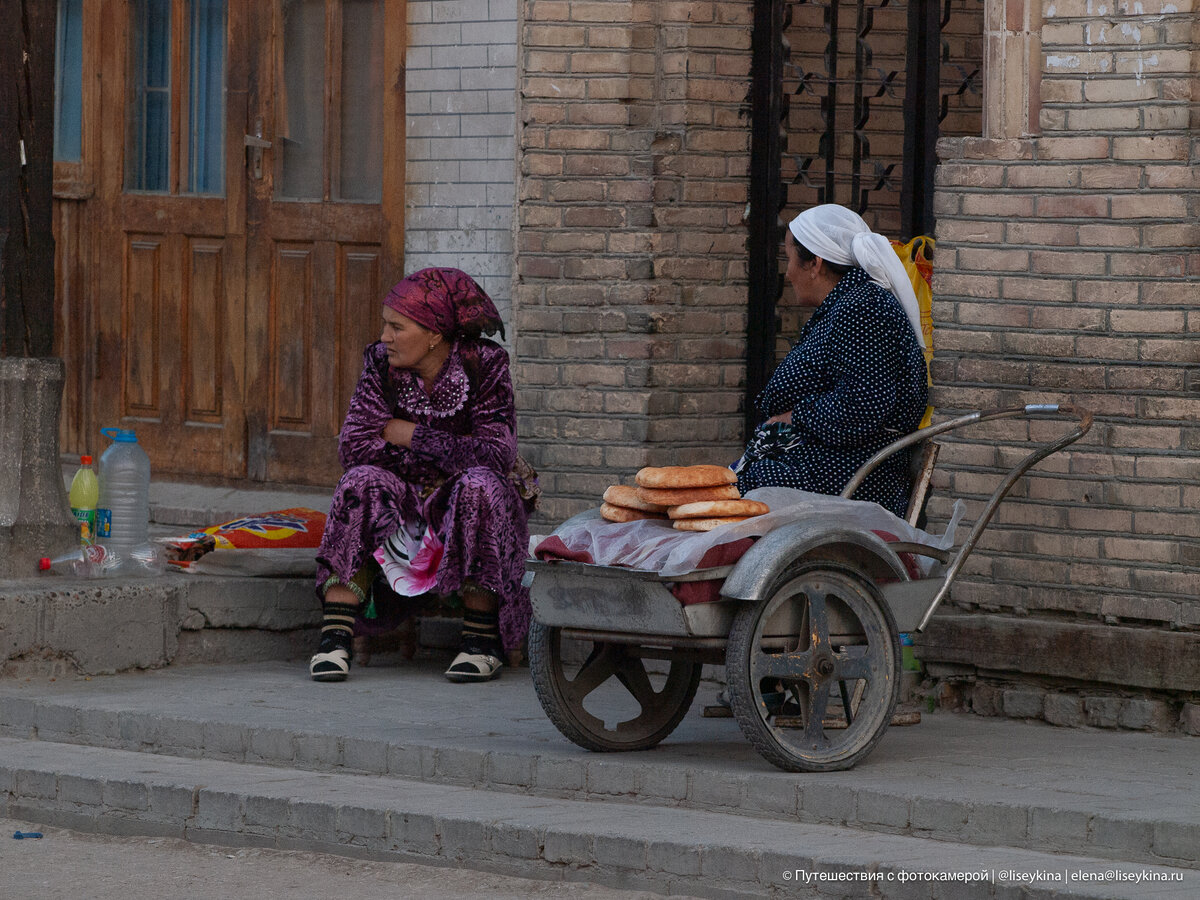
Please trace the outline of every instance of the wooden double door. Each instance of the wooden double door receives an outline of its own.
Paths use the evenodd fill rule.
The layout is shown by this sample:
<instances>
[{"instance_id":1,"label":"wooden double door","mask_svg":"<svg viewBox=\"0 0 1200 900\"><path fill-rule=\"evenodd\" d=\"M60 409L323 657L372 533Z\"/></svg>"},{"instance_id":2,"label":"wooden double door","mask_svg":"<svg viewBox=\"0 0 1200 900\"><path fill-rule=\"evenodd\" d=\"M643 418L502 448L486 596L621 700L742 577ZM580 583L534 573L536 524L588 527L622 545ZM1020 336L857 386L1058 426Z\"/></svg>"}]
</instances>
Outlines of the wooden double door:
<instances>
[{"instance_id":1,"label":"wooden double door","mask_svg":"<svg viewBox=\"0 0 1200 900\"><path fill-rule=\"evenodd\" d=\"M339 475L335 439L361 363L361 350L378 334L382 293L402 273L404 164L404 3L386 0L105 0L99 24L99 155L91 210L95 239L93 321L97 341L90 392L94 424L135 428L158 473L331 485Z\"/></svg>"}]
</instances>

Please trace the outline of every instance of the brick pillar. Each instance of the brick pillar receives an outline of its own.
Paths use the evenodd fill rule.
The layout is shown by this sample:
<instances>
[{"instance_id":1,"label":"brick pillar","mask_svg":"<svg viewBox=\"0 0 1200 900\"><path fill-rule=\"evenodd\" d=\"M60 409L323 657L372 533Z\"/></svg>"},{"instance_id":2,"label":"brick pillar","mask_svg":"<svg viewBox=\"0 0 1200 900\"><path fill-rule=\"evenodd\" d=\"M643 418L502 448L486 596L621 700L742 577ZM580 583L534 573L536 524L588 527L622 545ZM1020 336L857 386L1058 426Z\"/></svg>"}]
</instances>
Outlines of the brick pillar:
<instances>
[{"instance_id":1,"label":"brick pillar","mask_svg":"<svg viewBox=\"0 0 1200 900\"><path fill-rule=\"evenodd\" d=\"M1042 9L1040 0L985 0L985 31L983 137L994 139L1020 138L1037 133L1040 107Z\"/></svg>"},{"instance_id":2,"label":"brick pillar","mask_svg":"<svg viewBox=\"0 0 1200 900\"><path fill-rule=\"evenodd\" d=\"M515 279L516 369L522 448L543 475L543 519L554 522L598 502L605 487L644 466L731 461L740 449L746 289L744 208L747 198L749 125L748 120L751 2L705 2L524 0L521 8L518 200Z\"/></svg>"},{"instance_id":3,"label":"brick pillar","mask_svg":"<svg viewBox=\"0 0 1200 900\"><path fill-rule=\"evenodd\" d=\"M1039 30L1029 14L1030 47L1041 37L1039 136L1022 136L1019 73L996 78L993 47L1000 38L990 17L988 90L989 134L1001 139L942 140L937 201L935 402L942 412L1032 402L1071 401L1097 411L1096 427L1082 443L1040 465L1002 509L953 595L955 616L930 630L926 659L1003 673L1154 690L1169 698L1200 689L1196 675L1182 666L1200 624L1200 312L1196 282L1200 272L1200 171L1197 167L1195 22L1189 4L1116 4L1101 15L1088 0L1054 0ZM1000 467L1016 460L1025 428L999 425L980 435L951 442L942 456L954 494L985 497ZM1044 438L1058 427L1038 423L1027 432Z\"/></svg>"},{"instance_id":4,"label":"brick pillar","mask_svg":"<svg viewBox=\"0 0 1200 900\"><path fill-rule=\"evenodd\" d=\"M405 271L409 272L428 266L454 266L468 271L494 299L505 323L511 322L512 242L514 183L517 14L518 0L407 0L408 26L405 81L406 171Z\"/></svg>"}]
</instances>

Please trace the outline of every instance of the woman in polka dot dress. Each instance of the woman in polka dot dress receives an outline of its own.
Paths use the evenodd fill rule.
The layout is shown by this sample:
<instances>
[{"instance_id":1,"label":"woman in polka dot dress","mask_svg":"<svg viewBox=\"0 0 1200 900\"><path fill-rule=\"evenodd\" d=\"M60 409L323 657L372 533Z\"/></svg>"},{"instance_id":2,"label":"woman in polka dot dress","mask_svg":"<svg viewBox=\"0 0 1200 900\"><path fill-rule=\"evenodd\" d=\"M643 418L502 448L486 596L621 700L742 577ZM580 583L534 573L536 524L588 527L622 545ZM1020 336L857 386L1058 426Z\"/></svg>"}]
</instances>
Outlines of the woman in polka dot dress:
<instances>
[{"instance_id":1,"label":"woman in polka dot dress","mask_svg":"<svg viewBox=\"0 0 1200 900\"><path fill-rule=\"evenodd\" d=\"M856 470L880 448L917 428L927 404L927 377L919 308L905 269L886 238L872 232L860 216L845 207L829 204L808 209L791 221L785 242L788 261L786 275L800 304L815 308L791 351L756 400L757 411L765 419L737 467L741 493L763 486L783 486L832 495L839 494ZM876 502L901 517L905 514L910 490L907 451L901 451L874 470L854 495L854 499Z\"/></svg>"}]
</instances>

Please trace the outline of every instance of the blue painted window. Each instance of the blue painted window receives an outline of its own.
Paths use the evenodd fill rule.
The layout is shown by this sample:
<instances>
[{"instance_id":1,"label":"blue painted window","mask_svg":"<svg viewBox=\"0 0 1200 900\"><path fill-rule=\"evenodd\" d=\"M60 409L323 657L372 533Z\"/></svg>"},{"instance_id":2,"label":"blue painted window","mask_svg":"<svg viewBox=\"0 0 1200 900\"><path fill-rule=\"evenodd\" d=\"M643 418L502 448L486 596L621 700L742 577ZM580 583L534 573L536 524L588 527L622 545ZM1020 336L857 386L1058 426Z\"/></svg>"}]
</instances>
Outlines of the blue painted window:
<instances>
[{"instance_id":1,"label":"blue painted window","mask_svg":"<svg viewBox=\"0 0 1200 900\"><path fill-rule=\"evenodd\" d=\"M179 168L178 189L181 193L222 194L224 186L226 15L225 0L191 0L184 4L183 22L187 73L173 73L171 64L176 34L172 24L172 0L131 0L131 52L127 147L126 186L127 190L163 193L172 191L172 165ZM172 124L173 97L178 95L183 114L178 148L173 147Z\"/></svg>"},{"instance_id":2,"label":"blue painted window","mask_svg":"<svg viewBox=\"0 0 1200 900\"><path fill-rule=\"evenodd\" d=\"M56 52L54 160L65 162L80 162L82 157L82 61L83 29L82 24L83 0L59 0L58 6Z\"/></svg>"},{"instance_id":3,"label":"blue painted window","mask_svg":"<svg viewBox=\"0 0 1200 900\"><path fill-rule=\"evenodd\" d=\"M185 191L200 194L222 194L224 185L224 148L226 25L224 0L192 0L189 40L190 73L189 110L189 159Z\"/></svg>"},{"instance_id":4,"label":"blue painted window","mask_svg":"<svg viewBox=\"0 0 1200 900\"><path fill-rule=\"evenodd\" d=\"M131 5L131 91L129 113L129 145L127 149L126 187L132 190L155 192L169 191L170 138L171 130L170 76L171 44L171 0L135 0Z\"/></svg>"}]
</instances>

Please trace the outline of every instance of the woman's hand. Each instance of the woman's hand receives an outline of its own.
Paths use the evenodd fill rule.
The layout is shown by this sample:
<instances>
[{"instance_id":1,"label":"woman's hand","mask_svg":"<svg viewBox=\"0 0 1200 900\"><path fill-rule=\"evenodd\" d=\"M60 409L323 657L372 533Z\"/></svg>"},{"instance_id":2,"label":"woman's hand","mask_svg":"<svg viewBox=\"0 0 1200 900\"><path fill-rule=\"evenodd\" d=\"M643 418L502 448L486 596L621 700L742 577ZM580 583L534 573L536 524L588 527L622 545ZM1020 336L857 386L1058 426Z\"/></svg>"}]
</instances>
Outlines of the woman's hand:
<instances>
[{"instance_id":1,"label":"woman's hand","mask_svg":"<svg viewBox=\"0 0 1200 900\"><path fill-rule=\"evenodd\" d=\"M772 417L766 420L766 424L775 423L781 423L792 424L792 411L789 411Z\"/></svg>"},{"instance_id":2,"label":"woman's hand","mask_svg":"<svg viewBox=\"0 0 1200 900\"><path fill-rule=\"evenodd\" d=\"M412 440L416 425L410 421L395 418L388 421L383 430L382 435L385 441L394 445L407 448L411 447Z\"/></svg>"}]
</instances>

